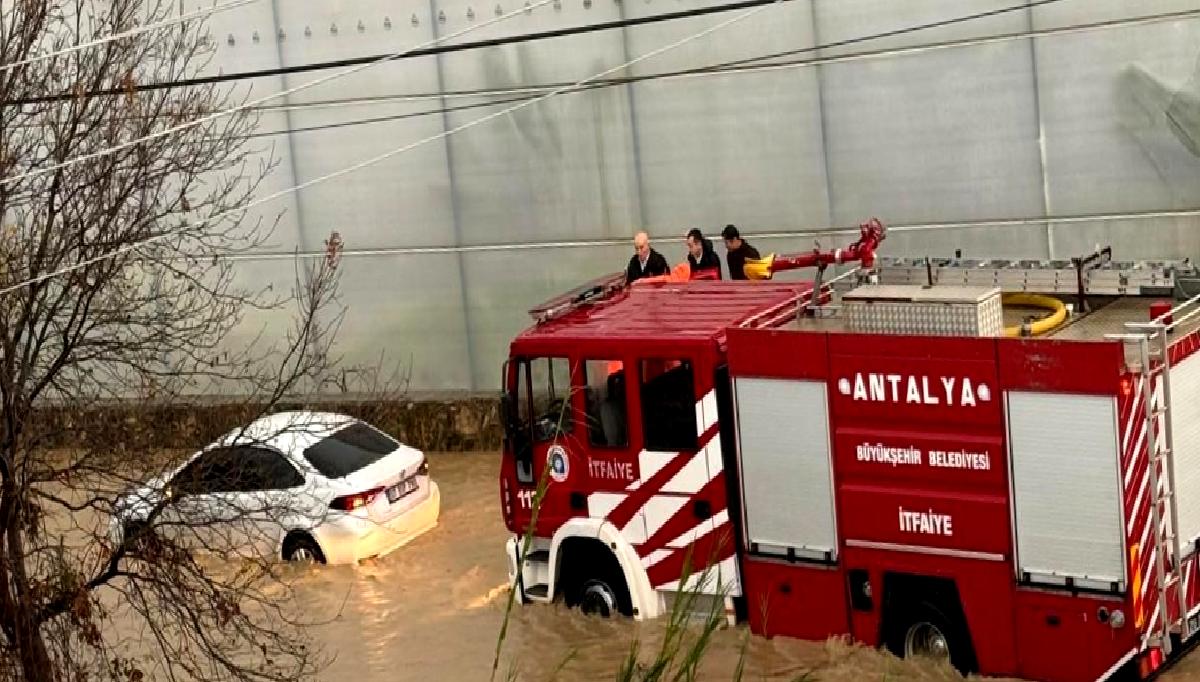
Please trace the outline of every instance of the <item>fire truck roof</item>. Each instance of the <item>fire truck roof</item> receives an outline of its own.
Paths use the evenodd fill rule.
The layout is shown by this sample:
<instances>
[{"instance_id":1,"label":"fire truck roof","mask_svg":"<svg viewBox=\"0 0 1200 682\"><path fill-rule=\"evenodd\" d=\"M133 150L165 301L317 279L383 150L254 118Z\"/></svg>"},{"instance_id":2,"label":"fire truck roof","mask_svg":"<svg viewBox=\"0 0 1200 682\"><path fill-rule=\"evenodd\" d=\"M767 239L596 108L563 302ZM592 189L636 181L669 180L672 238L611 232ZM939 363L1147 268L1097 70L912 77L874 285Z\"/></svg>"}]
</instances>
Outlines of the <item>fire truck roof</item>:
<instances>
[{"instance_id":1,"label":"fire truck roof","mask_svg":"<svg viewBox=\"0 0 1200 682\"><path fill-rule=\"evenodd\" d=\"M764 325L795 311L795 302L800 295L812 288L809 281L774 282L752 281L708 281L698 280L683 283L641 282L594 303L579 305L555 318L527 329L517 340L571 340L633 338L648 340L705 340L719 337L726 328L759 318Z\"/></svg>"}]
</instances>

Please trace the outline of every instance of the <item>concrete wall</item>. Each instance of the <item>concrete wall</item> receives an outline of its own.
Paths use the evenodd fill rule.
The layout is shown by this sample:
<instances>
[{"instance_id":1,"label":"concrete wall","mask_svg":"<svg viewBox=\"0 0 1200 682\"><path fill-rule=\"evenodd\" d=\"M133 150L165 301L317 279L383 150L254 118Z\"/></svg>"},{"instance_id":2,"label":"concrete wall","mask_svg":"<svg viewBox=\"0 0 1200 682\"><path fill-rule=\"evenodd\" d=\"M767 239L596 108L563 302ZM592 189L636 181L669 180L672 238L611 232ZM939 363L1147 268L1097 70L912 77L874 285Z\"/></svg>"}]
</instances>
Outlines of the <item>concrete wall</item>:
<instances>
[{"instance_id":1,"label":"concrete wall","mask_svg":"<svg viewBox=\"0 0 1200 682\"><path fill-rule=\"evenodd\" d=\"M440 139L272 204L268 217L282 216L270 252L238 264L245 282L288 284L296 273L288 251L317 251L332 229L340 232L346 245L342 291L347 310L338 350L352 363L387 357L412 364L413 389L490 389L497 386L508 342L527 322L526 309L570 285L624 267L633 230L646 227L671 263L683 259L682 235L691 226L713 233L735 222L765 252L810 246L812 239L789 234L852 226L874 214L896 227L884 248L891 255L949 254L956 247L976 256L1065 257L1110 242L1118 259L1200 256L1200 217L1175 214L1200 208L1200 155L1200 110L1200 20L1192 19L887 55L776 70L645 82L563 95ZM385 63L273 102L262 118L262 142L282 160L263 192L302 182L473 121L502 108L496 105L416 117L411 114L504 100L513 94L436 95L464 91L501 90L583 79L735 16L725 13L667 23ZM219 49L212 69L230 72L402 51L521 7L513 0L420 0L311 2L262 0L212 17L210 25ZM1012 0L792 0L627 70L642 75L811 46L1008 6ZM1025 11L802 55L813 59L1037 30L1196 8L1195 0L1066 0ZM457 42L651 15L719 2L715 0L561 0L458 38ZM254 80L255 97L330 73L325 71ZM309 127L404 115L410 117L315 131ZM266 317L247 320L247 336L272 323ZM922 229L930 223L974 223L952 229ZM828 235L825 247L847 238Z\"/></svg>"}]
</instances>

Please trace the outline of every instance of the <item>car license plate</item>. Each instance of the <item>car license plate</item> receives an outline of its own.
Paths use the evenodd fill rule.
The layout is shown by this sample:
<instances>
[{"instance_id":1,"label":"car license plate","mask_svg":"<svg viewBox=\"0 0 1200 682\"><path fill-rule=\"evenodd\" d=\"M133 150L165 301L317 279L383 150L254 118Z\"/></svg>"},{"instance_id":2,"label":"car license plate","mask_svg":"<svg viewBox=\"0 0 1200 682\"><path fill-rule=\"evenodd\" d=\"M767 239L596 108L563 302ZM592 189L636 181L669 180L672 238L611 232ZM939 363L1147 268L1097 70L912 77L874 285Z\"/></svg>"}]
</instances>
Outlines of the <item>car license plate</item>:
<instances>
[{"instance_id":1,"label":"car license plate","mask_svg":"<svg viewBox=\"0 0 1200 682\"><path fill-rule=\"evenodd\" d=\"M387 491L387 496L389 503L393 503L417 490L418 486L416 477L410 477L391 487Z\"/></svg>"}]
</instances>

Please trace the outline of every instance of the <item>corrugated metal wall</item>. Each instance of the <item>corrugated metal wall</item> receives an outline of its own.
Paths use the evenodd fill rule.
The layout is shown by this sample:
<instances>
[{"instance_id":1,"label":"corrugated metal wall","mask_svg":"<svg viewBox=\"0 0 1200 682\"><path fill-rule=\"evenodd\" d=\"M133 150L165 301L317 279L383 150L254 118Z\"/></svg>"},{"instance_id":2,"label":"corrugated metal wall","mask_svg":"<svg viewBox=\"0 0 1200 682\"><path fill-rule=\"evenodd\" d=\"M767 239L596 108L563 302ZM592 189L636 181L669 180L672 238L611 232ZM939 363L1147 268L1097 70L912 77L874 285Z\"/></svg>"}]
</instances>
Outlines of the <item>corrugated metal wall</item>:
<instances>
[{"instance_id":1,"label":"corrugated metal wall","mask_svg":"<svg viewBox=\"0 0 1200 682\"><path fill-rule=\"evenodd\" d=\"M694 225L713 235L728 222L750 234L800 232L851 226L872 215L913 230L894 230L884 247L890 255L950 254L956 246L976 256L1065 257L1110 242L1118 259L1200 256L1200 217L1174 214L1200 208L1200 156L1187 148L1200 149L1200 19L1191 19L916 51L775 70L644 82L558 96L304 191L277 206L284 211L271 251L316 250L333 229L347 244L342 289L348 307L338 349L352 363L387 357L412 364L413 389L493 389L509 341L528 322L525 309L563 288L626 265L633 231L645 226L671 263L683 260L682 234ZM484 107L320 130L306 128L503 100L512 93L397 99L405 95L518 88L583 79L733 17L725 13L665 23L391 62L295 94L262 117L262 131L294 131L260 138L282 160L263 193L307 180L464 124L502 108ZM213 16L210 27L219 47L212 69L229 72L396 52L521 8L514 0L263 1ZM793 0L630 68L628 75L650 74L811 46L1009 6L1013 0ZM1067 0L965 23L797 56L813 58L1033 31L1197 8L1198 0ZM562 0L455 39L460 42L678 11L717 0ZM294 277L294 262L266 257L242 262L246 281L287 283ZM329 71L254 80L254 97L297 85ZM765 252L811 246L811 237L751 238ZM1000 222L945 230L915 229L927 223ZM520 248L559 241L588 242L587 246ZM417 253L415 247L471 247ZM1168 212L1164 217L1130 218L1142 212ZM1099 214L1107 219L1046 221ZM831 246L847 239L828 235L821 244Z\"/></svg>"}]
</instances>

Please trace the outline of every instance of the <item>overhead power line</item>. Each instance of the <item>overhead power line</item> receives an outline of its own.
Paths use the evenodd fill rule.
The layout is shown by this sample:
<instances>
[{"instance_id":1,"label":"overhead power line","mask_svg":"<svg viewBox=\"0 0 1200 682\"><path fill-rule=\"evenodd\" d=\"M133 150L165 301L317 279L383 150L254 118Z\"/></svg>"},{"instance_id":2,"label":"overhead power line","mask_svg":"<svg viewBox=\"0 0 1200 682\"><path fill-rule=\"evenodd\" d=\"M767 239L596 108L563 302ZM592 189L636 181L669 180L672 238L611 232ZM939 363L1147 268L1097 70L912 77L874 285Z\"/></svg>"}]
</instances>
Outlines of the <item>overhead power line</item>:
<instances>
[{"instance_id":1,"label":"overhead power line","mask_svg":"<svg viewBox=\"0 0 1200 682\"><path fill-rule=\"evenodd\" d=\"M780 57L827 49L824 44L761 56L681 70L607 79L569 90L568 94L644 82L681 80L685 78L742 74L807 67L921 53L929 51L1118 28L1124 26L1180 20L1200 16L1200 9L1194 9L1106 21L924 44L852 53L842 55L758 64L753 62L774 60ZM563 86L563 83L546 83L517 89L499 90L451 91L454 96L481 96L521 92L531 93L494 101L478 102L400 114L372 117L305 127L252 133L249 137L265 137L295 133L312 132L416 118L479 108L493 107L528 100L544 90ZM885 35L876 34L855 39L858 43ZM923 25L906 28L909 33L923 29ZM401 96L426 98L433 95L418 94ZM887 36L895 35L896 31L888 31ZM968 21L967 16L954 21Z\"/></svg>"},{"instance_id":2,"label":"overhead power line","mask_svg":"<svg viewBox=\"0 0 1200 682\"><path fill-rule=\"evenodd\" d=\"M404 54L412 49L419 49L443 42L505 20L548 4L554 0L538 0L538 2L523 8L506 13L484 22L432 40L412 48L382 57L376 60L309 81L300 85L231 107L133 140L57 163L0 179L0 185L10 184L17 181L46 174L56 170L101 157L156 139L194 127L203 123L221 118L269 101L296 93L332 80L348 76L379 64L391 57Z\"/></svg>"},{"instance_id":3,"label":"overhead power line","mask_svg":"<svg viewBox=\"0 0 1200 682\"><path fill-rule=\"evenodd\" d=\"M387 97L375 97L358 100L328 101L247 108L259 111L274 111L315 107L331 107L421 99L440 99L448 97L468 97L525 93L529 96L377 117L285 130L254 133L250 137L265 137L291 133L319 131L359 125L407 119L519 102L565 84L560 82L512 88L443 91L436 93L417 93ZM785 56L820 51L969 22L1064 1L1060 0L1035 0L1001 8L811 46L681 71L605 80L588 85L582 91L637 82L667 79L686 75L717 74L724 69ZM489 43L524 42L546 34L525 34L507 38L448 46L449 49L469 49ZM271 75L277 70L266 70L222 75L220 80L235 80ZM660 14L638 20L643 23L680 19L682 15L695 16L695 11ZM564 30L575 32L587 32L612 28L624 22L609 22ZM197 83L193 80L138 86L143 89L158 89ZM346 60L335 62L323 62L290 68L310 70L345 64ZM748 3L704 8L708 12L725 11ZM400 59L416 55L421 50L413 50ZM98 91L92 94L109 94L110 91ZM760 4L766 0L755 0L754 4Z\"/></svg>"},{"instance_id":4,"label":"overhead power line","mask_svg":"<svg viewBox=\"0 0 1200 682\"><path fill-rule=\"evenodd\" d=\"M705 73L739 72L754 69L793 68L837 61L849 61L881 56L1011 40L1186 18L1200 15L1200 9L1117 20L966 40L941 42L917 47L899 48L831 57L748 67L743 64L721 69L707 67L609 82L601 79L607 74L627 67L654 54L647 54L574 84L568 84L551 92L384 154L355 165L272 194L238 208L207 218L204 223L213 222L299 190L360 169L425 144L557 95L580 90L590 81L596 81L593 86L608 87L626 82L652 78L681 77ZM1191 216L1200 214L1200 208L1181 211L1159 211L1142 214L1124 214L1085 216L1053 216L1020 219L897 226L896 231L919 231L995 225L1062 223ZM28 279L0 290L2 295L72 272L168 237L172 233L164 233L58 270ZM483 250L511 250L522 245L482 245L458 247L421 247L379 250L388 253L411 253ZM826 231L761 233L758 237L767 239L836 234L840 231L835 228ZM603 240L583 242L545 242L524 248L543 248L604 245ZM684 39L657 51L671 49L745 17L739 16L730 21Z\"/></svg>"},{"instance_id":5,"label":"overhead power line","mask_svg":"<svg viewBox=\"0 0 1200 682\"><path fill-rule=\"evenodd\" d=\"M530 100L476 119L464 124L376 156L356 164L273 193L233 209L218 213L201 221L201 225L212 223L297 191L365 168L387 159L407 152L434 141L445 138L481 124L551 98L572 87L578 87L592 80L598 79L718 31L786 0L773 0L770 4L757 6L703 30L588 77ZM115 257L172 236L174 232L168 231L159 235L127 244L117 249L63 268L28 279L0 290L1 296Z\"/></svg>"},{"instance_id":6,"label":"overhead power line","mask_svg":"<svg viewBox=\"0 0 1200 682\"><path fill-rule=\"evenodd\" d=\"M138 84L130 88L113 88L94 90L85 94L92 96L123 96L131 92L142 92L212 84L286 75L386 61L406 60L414 58L571 36L609 30L678 20L772 4L778 0L741 0L731 3L627 19L610 21L545 31L449 45L438 45L410 50L402 54L375 55L231 73L154 83ZM2 101L0 105L9 106L36 104L76 99L77 95L70 93L53 94ZM1038 4L1062 1L1058 0L1038 0ZM257 0L241 0L248 3Z\"/></svg>"},{"instance_id":7,"label":"overhead power line","mask_svg":"<svg viewBox=\"0 0 1200 682\"><path fill-rule=\"evenodd\" d=\"M259 0L234 0L173 18L155 22L129 30L105 36L70 46L48 53L5 64L0 65L0 73L78 51L102 45L111 42L136 36L148 32L157 30L256 2Z\"/></svg>"},{"instance_id":8,"label":"overhead power line","mask_svg":"<svg viewBox=\"0 0 1200 682\"><path fill-rule=\"evenodd\" d=\"M887 233L933 232L950 229L972 229L986 227L1038 226L1048 224L1068 224L1200 217L1200 207L1186 209L1094 214L1064 215L948 222L888 224ZM360 248L341 250L340 255L344 257L367 257L411 255L438 255L464 253L508 252L572 248L625 247L630 243L627 238L615 239L598 239L554 240L523 242L499 242L465 245ZM860 227L829 226L818 228L761 232L742 230L743 237L761 241L822 237L860 234ZM328 256L325 250L311 251L282 251L232 254L221 257L227 261L241 261L290 260L296 258L315 258ZM202 257L179 255L180 259Z\"/></svg>"}]
</instances>

